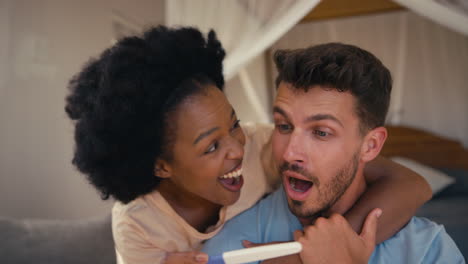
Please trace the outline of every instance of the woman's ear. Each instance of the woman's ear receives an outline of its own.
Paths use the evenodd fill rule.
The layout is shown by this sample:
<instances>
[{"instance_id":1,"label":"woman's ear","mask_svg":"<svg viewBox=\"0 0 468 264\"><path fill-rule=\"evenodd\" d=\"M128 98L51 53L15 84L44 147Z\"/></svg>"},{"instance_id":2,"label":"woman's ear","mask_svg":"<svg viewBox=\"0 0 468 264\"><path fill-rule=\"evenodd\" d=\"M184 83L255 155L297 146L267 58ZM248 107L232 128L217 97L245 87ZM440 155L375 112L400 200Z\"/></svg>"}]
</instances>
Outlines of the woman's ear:
<instances>
[{"instance_id":1,"label":"woman's ear","mask_svg":"<svg viewBox=\"0 0 468 264\"><path fill-rule=\"evenodd\" d=\"M154 175L161 178L170 178L172 174L171 173L171 168L168 162L162 159L157 159L155 163L154 170Z\"/></svg>"},{"instance_id":2,"label":"woman's ear","mask_svg":"<svg viewBox=\"0 0 468 264\"><path fill-rule=\"evenodd\" d=\"M365 162L368 162L374 159L380 152L384 144L387 137L387 131L385 127L378 127L368 132L369 133L365 136L361 151L361 160Z\"/></svg>"}]
</instances>

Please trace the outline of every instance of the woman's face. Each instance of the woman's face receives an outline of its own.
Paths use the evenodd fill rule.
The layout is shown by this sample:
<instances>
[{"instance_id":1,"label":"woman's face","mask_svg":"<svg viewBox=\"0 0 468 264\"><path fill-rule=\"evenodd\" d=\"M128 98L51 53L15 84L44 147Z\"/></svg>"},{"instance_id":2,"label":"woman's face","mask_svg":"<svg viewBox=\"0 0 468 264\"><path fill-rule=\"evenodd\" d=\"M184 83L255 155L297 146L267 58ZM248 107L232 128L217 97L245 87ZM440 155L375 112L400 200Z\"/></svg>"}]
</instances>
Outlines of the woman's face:
<instances>
[{"instance_id":1,"label":"woman's face","mask_svg":"<svg viewBox=\"0 0 468 264\"><path fill-rule=\"evenodd\" d=\"M172 147L172 159L168 161L158 161L157 168L162 169L164 173L158 173L167 179L162 181L158 189L164 194L170 195L172 199L194 202L201 200L207 201L219 205L230 205L238 200L243 183L242 172L242 162L244 151L245 137L232 107L223 93L213 85L207 85L201 92L188 98L181 103L169 118L175 123L174 140Z\"/></svg>"}]
</instances>

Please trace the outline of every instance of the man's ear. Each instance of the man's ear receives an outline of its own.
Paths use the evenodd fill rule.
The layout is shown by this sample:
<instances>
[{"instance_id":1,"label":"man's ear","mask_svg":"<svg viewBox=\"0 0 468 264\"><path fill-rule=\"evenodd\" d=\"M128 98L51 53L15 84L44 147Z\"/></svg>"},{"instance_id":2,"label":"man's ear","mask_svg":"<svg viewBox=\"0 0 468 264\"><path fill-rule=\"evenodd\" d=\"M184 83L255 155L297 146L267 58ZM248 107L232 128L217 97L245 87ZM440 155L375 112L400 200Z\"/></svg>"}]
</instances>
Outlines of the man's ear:
<instances>
[{"instance_id":1,"label":"man's ear","mask_svg":"<svg viewBox=\"0 0 468 264\"><path fill-rule=\"evenodd\" d=\"M384 144L388 134L386 128L384 127L378 127L368 132L368 133L365 137L362 145L361 152L361 160L365 162L368 162L374 159L380 152Z\"/></svg>"},{"instance_id":2,"label":"man's ear","mask_svg":"<svg viewBox=\"0 0 468 264\"><path fill-rule=\"evenodd\" d=\"M155 163L154 170L154 175L161 178L170 178L172 174L171 171L172 171L171 168L170 164L166 161L162 159L158 158Z\"/></svg>"}]
</instances>

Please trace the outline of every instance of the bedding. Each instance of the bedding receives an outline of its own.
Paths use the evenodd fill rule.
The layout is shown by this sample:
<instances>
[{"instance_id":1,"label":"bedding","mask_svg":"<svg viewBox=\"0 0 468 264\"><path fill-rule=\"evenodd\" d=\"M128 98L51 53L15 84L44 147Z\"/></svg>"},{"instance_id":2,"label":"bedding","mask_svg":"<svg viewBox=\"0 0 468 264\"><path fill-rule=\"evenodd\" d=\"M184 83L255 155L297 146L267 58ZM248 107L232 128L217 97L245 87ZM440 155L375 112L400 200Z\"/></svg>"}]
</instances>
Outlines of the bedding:
<instances>
[{"instance_id":1,"label":"bedding","mask_svg":"<svg viewBox=\"0 0 468 264\"><path fill-rule=\"evenodd\" d=\"M429 167L407 158L396 156L398 157L392 157L391 159L396 162L414 171L423 176L430 186L433 194L434 195L438 193L455 182L455 178L454 178L439 170Z\"/></svg>"},{"instance_id":2,"label":"bedding","mask_svg":"<svg viewBox=\"0 0 468 264\"><path fill-rule=\"evenodd\" d=\"M426 217L438 223L443 224L447 232L451 236L466 259L468 256L468 194L468 170L461 170L445 168L438 168L443 171L455 179L455 183L449 186L440 192L434 195L431 201L430 201L421 207L417 214L419 216Z\"/></svg>"},{"instance_id":3,"label":"bedding","mask_svg":"<svg viewBox=\"0 0 468 264\"><path fill-rule=\"evenodd\" d=\"M437 183L433 182L434 186L438 188L433 193L433 198L419 209L416 216L426 217L444 226L447 232L453 239L466 259L468 256L468 151L459 142L441 137L432 133L417 129L408 127L394 126L387 126L389 136L382 150L382 155L390 158L398 156L397 160L410 160L410 163L416 163L416 169L412 165L408 166L412 169L422 174L426 177L435 172ZM420 166L424 167L424 171L418 171ZM436 177L443 177L443 180ZM439 173L443 173L444 177Z\"/></svg>"}]
</instances>

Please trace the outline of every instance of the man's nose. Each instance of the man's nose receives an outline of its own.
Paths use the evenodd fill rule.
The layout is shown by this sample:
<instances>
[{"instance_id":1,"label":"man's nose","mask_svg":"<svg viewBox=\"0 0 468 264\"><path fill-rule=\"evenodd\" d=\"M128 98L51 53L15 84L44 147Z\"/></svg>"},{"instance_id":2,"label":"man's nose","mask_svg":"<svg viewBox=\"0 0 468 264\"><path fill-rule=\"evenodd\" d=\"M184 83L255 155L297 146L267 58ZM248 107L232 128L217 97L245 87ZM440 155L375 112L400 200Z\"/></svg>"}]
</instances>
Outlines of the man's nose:
<instances>
[{"instance_id":1,"label":"man's nose","mask_svg":"<svg viewBox=\"0 0 468 264\"><path fill-rule=\"evenodd\" d=\"M304 140L300 136L293 132L289 138L287 145L283 154L283 159L288 162L292 164L295 163L302 163L305 161L304 148L305 150L304 144Z\"/></svg>"}]
</instances>

